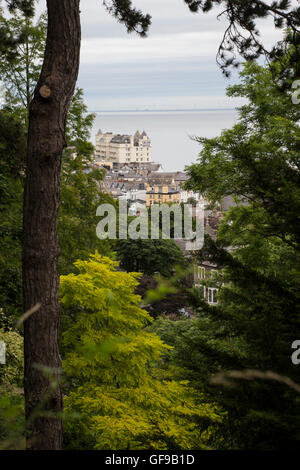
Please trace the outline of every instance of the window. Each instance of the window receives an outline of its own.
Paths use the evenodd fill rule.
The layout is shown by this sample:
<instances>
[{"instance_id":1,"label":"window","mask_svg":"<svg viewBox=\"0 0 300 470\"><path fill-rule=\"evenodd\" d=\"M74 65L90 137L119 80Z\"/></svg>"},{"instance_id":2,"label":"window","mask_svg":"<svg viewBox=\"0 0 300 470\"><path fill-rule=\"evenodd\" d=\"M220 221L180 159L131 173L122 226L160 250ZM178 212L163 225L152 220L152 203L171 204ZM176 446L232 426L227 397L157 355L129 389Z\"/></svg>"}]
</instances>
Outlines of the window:
<instances>
[{"instance_id":1,"label":"window","mask_svg":"<svg viewBox=\"0 0 300 470\"><path fill-rule=\"evenodd\" d=\"M200 280L205 280L206 275L206 271L205 267L201 266L194 266L194 277L195 281Z\"/></svg>"},{"instance_id":2,"label":"window","mask_svg":"<svg viewBox=\"0 0 300 470\"><path fill-rule=\"evenodd\" d=\"M204 296L208 303L210 304L214 304L214 305L218 303L218 289L216 288L204 287Z\"/></svg>"},{"instance_id":3,"label":"window","mask_svg":"<svg viewBox=\"0 0 300 470\"><path fill-rule=\"evenodd\" d=\"M205 279L205 271L206 273L205 267L199 266L198 267L198 279Z\"/></svg>"}]
</instances>

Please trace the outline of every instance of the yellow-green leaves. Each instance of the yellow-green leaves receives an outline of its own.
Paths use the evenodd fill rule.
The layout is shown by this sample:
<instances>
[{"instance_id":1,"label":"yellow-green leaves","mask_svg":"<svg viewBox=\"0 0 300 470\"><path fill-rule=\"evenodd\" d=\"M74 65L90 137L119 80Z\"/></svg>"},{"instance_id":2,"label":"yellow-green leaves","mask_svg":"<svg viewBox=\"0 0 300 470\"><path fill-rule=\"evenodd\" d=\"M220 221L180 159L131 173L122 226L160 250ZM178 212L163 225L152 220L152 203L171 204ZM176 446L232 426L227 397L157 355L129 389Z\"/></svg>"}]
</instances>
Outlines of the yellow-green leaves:
<instances>
[{"instance_id":1,"label":"yellow-green leaves","mask_svg":"<svg viewBox=\"0 0 300 470\"><path fill-rule=\"evenodd\" d=\"M133 293L138 283L138 274L118 271L117 263L96 253L87 261L76 261L77 273L61 277L61 302L64 308L77 310L77 319L73 325L64 335L64 342L69 351L64 362L64 371L72 379L73 387L65 398L66 422L66 442L68 448L123 449L134 449L205 448L213 432L213 424L221 421L221 414L213 405L205 403L203 396L189 386L187 382L179 382L171 379L159 380L158 370L162 363L162 353L170 348L155 334L144 329L152 319L139 305L141 298Z\"/></svg>"}]
</instances>

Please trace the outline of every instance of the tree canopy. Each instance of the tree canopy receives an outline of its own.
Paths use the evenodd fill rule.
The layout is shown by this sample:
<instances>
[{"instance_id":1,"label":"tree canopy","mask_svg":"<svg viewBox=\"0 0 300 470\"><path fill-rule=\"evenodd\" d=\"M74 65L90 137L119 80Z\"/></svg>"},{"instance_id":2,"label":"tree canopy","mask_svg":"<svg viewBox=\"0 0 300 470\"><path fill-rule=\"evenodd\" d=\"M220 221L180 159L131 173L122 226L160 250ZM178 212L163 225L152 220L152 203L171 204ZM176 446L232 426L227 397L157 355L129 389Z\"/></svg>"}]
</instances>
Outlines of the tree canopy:
<instances>
[{"instance_id":1,"label":"tree canopy","mask_svg":"<svg viewBox=\"0 0 300 470\"><path fill-rule=\"evenodd\" d=\"M297 382L297 371L291 360L291 346L299 330L299 284L300 280L299 231L299 109L291 104L291 93L280 91L273 79L274 63L272 69L250 62L245 65L241 75L241 83L229 88L228 95L248 97L248 103L239 109L239 122L232 128L213 139L199 138L202 147L198 162L187 169L190 177L187 187L203 191L208 199L220 201L224 195L233 195L238 205L227 212L219 228L216 242L207 236L203 248L196 256L195 263L210 262L218 268L221 287L218 306L211 307L199 298L198 303L198 317L189 322L160 322L155 329L165 341L174 346L172 361L184 369L193 386L211 393L228 411L228 421L223 430L229 448L277 449L296 446L299 441L299 397L295 391L275 379L269 381L264 373L269 371ZM219 391L209 382L209 377L221 371L240 370L239 378L230 380L228 389L225 373L219 377L222 387ZM246 370L260 371L260 378L250 380Z\"/></svg>"},{"instance_id":2,"label":"tree canopy","mask_svg":"<svg viewBox=\"0 0 300 470\"><path fill-rule=\"evenodd\" d=\"M222 419L222 411L212 404L207 404L203 395L188 387L187 382L168 380L159 368L159 361L162 354L168 347L158 336L145 330L145 326L151 322L151 317L139 307L140 297L134 294L134 290L138 283L138 274L116 271L117 263L96 254L89 257L89 261L76 261L77 273L61 277L61 300L63 307L77 309L77 319L64 336L64 341L68 350L63 368L74 385L65 400L67 413L72 415L66 422L67 429L66 434L67 445L71 448L118 449L166 449L183 448L187 449L206 448L216 434L216 426ZM74 412L80 413L78 417L72 418Z\"/></svg>"}]
</instances>

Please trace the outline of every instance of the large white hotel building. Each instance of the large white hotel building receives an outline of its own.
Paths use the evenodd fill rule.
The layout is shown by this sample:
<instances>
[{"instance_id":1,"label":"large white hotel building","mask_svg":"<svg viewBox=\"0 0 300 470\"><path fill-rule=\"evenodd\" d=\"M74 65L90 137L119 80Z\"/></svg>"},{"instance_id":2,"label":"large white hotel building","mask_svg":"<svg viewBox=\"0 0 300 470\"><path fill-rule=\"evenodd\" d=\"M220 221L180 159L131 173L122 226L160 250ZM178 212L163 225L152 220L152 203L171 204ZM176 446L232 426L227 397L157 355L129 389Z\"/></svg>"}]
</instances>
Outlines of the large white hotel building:
<instances>
[{"instance_id":1,"label":"large white hotel building","mask_svg":"<svg viewBox=\"0 0 300 470\"><path fill-rule=\"evenodd\" d=\"M152 152L151 141L144 130L141 135L138 130L134 135L135 136L129 135L114 134L110 132L103 133L100 129L96 136L96 145L95 156L97 161L116 163L147 163L152 161Z\"/></svg>"}]
</instances>

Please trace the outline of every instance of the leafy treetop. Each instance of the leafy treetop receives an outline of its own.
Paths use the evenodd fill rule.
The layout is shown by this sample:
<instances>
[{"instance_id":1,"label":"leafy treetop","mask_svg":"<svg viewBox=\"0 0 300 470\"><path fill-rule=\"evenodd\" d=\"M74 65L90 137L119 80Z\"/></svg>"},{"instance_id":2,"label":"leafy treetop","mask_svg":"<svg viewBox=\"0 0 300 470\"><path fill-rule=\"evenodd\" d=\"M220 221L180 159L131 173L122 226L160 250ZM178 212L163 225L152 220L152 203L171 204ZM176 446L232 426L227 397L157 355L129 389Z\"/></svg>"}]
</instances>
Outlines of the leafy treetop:
<instances>
[{"instance_id":1,"label":"leafy treetop","mask_svg":"<svg viewBox=\"0 0 300 470\"><path fill-rule=\"evenodd\" d=\"M152 319L139 305L141 298L133 293L138 283L138 274L117 271L117 263L109 259L95 254L87 261L78 261L74 263L79 273L61 277L61 302L64 308L71 308L77 312L77 321L64 333L64 341L68 351L64 363L64 369L72 383L72 388L65 398L67 415L66 428L66 448L103 449L143 449L206 448L222 418L222 412L215 405L206 403L203 395L188 387L186 382L167 379L163 370L159 366L160 358L164 350L169 349L157 335L144 329Z\"/></svg>"}]
</instances>

